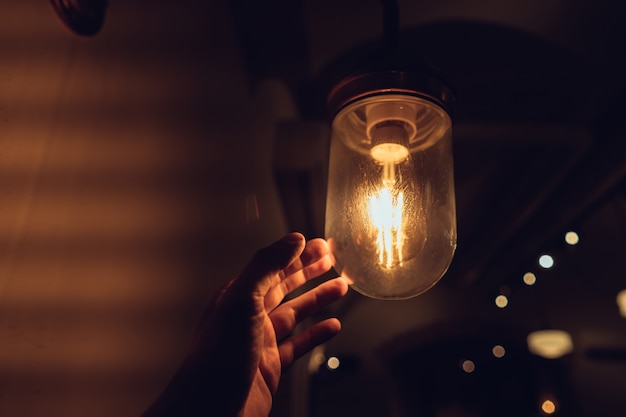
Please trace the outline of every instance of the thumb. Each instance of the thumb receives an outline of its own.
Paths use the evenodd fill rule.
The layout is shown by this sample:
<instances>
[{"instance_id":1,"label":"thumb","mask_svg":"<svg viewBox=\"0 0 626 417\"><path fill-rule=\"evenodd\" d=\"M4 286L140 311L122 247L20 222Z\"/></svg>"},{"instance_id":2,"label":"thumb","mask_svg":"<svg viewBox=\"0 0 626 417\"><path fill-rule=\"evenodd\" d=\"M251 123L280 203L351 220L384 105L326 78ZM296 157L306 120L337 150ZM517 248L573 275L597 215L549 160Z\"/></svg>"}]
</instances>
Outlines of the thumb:
<instances>
[{"instance_id":1,"label":"thumb","mask_svg":"<svg viewBox=\"0 0 626 417\"><path fill-rule=\"evenodd\" d=\"M304 236L299 233L290 233L285 236L271 245L257 251L236 280L233 286L237 286L239 291L249 291L261 296L265 296L271 288L277 284L284 278L282 270L289 266L300 256L304 249L306 244Z\"/></svg>"}]
</instances>

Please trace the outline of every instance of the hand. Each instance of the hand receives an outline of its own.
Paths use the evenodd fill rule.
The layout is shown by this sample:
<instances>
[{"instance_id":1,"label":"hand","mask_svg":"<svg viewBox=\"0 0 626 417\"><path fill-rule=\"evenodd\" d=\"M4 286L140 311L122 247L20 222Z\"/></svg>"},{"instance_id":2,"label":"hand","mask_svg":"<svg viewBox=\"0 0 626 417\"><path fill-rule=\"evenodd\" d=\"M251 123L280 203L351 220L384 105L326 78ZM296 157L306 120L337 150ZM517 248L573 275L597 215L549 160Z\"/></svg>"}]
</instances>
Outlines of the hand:
<instances>
[{"instance_id":1,"label":"hand","mask_svg":"<svg viewBox=\"0 0 626 417\"><path fill-rule=\"evenodd\" d=\"M306 242L302 234L292 233L257 253L239 276L231 281L211 302L201 323L196 345L165 391L144 417L171 416L214 416L267 417L271 409L273 396L277 390L281 374L298 358L316 346L325 342L340 331L340 322L333 318L322 321L297 334L291 334L299 322L346 294L348 287L342 277L329 280L298 296L281 304L285 296L305 283L329 270L332 266L327 242L319 238Z\"/></svg>"}]
</instances>

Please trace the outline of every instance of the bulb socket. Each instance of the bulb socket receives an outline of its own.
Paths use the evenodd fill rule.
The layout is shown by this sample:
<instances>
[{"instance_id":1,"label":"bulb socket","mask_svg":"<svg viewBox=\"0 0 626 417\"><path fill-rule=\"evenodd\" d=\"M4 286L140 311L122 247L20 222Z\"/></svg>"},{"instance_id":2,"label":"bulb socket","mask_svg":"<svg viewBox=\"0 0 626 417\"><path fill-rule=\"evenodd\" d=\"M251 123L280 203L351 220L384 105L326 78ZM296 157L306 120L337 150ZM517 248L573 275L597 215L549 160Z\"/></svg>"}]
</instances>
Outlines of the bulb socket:
<instances>
[{"instance_id":1,"label":"bulb socket","mask_svg":"<svg viewBox=\"0 0 626 417\"><path fill-rule=\"evenodd\" d=\"M377 161L384 164L389 163L397 164L403 162L409 155L408 144L409 146L409 129L410 125L401 120L385 120L374 125L369 131L372 147L370 151L371 156Z\"/></svg>"}]
</instances>

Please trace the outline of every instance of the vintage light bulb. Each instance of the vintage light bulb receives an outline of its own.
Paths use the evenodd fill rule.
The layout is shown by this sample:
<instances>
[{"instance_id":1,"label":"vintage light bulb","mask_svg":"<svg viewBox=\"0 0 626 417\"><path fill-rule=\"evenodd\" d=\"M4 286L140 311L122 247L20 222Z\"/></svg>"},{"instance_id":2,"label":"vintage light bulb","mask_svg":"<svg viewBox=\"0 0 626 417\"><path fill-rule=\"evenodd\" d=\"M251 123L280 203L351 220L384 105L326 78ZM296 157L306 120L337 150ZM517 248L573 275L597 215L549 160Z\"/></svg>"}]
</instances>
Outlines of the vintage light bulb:
<instances>
[{"instance_id":1,"label":"vintage light bulb","mask_svg":"<svg viewBox=\"0 0 626 417\"><path fill-rule=\"evenodd\" d=\"M332 126L326 213L326 237L330 244L337 271L349 281L353 289L370 297L384 299L406 299L422 293L432 287L446 272L456 247L456 224L451 141L451 119L444 106L431 97L406 88L387 88L358 92L364 80L359 77L341 85L330 95L338 104Z\"/></svg>"}]
</instances>

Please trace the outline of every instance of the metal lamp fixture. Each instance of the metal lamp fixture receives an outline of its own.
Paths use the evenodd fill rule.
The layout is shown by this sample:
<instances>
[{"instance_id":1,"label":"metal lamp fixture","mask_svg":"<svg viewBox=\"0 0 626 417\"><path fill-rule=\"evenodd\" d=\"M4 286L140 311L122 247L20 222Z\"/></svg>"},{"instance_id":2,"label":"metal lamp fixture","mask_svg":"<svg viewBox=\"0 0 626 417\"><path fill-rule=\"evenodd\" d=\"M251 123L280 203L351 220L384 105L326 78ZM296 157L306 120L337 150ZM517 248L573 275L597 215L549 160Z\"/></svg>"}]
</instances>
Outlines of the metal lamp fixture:
<instances>
[{"instance_id":1,"label":"metal lamp fixture","mask_svg":"<svg viewBox=\"0 0 626 417\"><path fill-rule=\"evenodd\" d=\"M68 28L78 35L87 36L91 36L95 35L99 32L103 25L106 13L108 2L107 0L50 0L52 6L58 16Z\"/></svg>"},{"instance_id":2,"label":"metal lamp fixture","mask_svg":"<svg viewBox=\"0 0 626 417\"><path fill-rule=\"evenodd\" d=\"M407 299L423 293L436 284L448 269L456 247L456 221L451 136L452 129L451 112L453 97L447 86L435 77L401 66L395 68L391 65L379 70L368 70L352 74L342 80L332 89L328 100L330 113L333 117L330 150L325 233L334 257L336 271L344 276L355 290L367 296L382 299Z\"/></svg>"}]
</instances>

